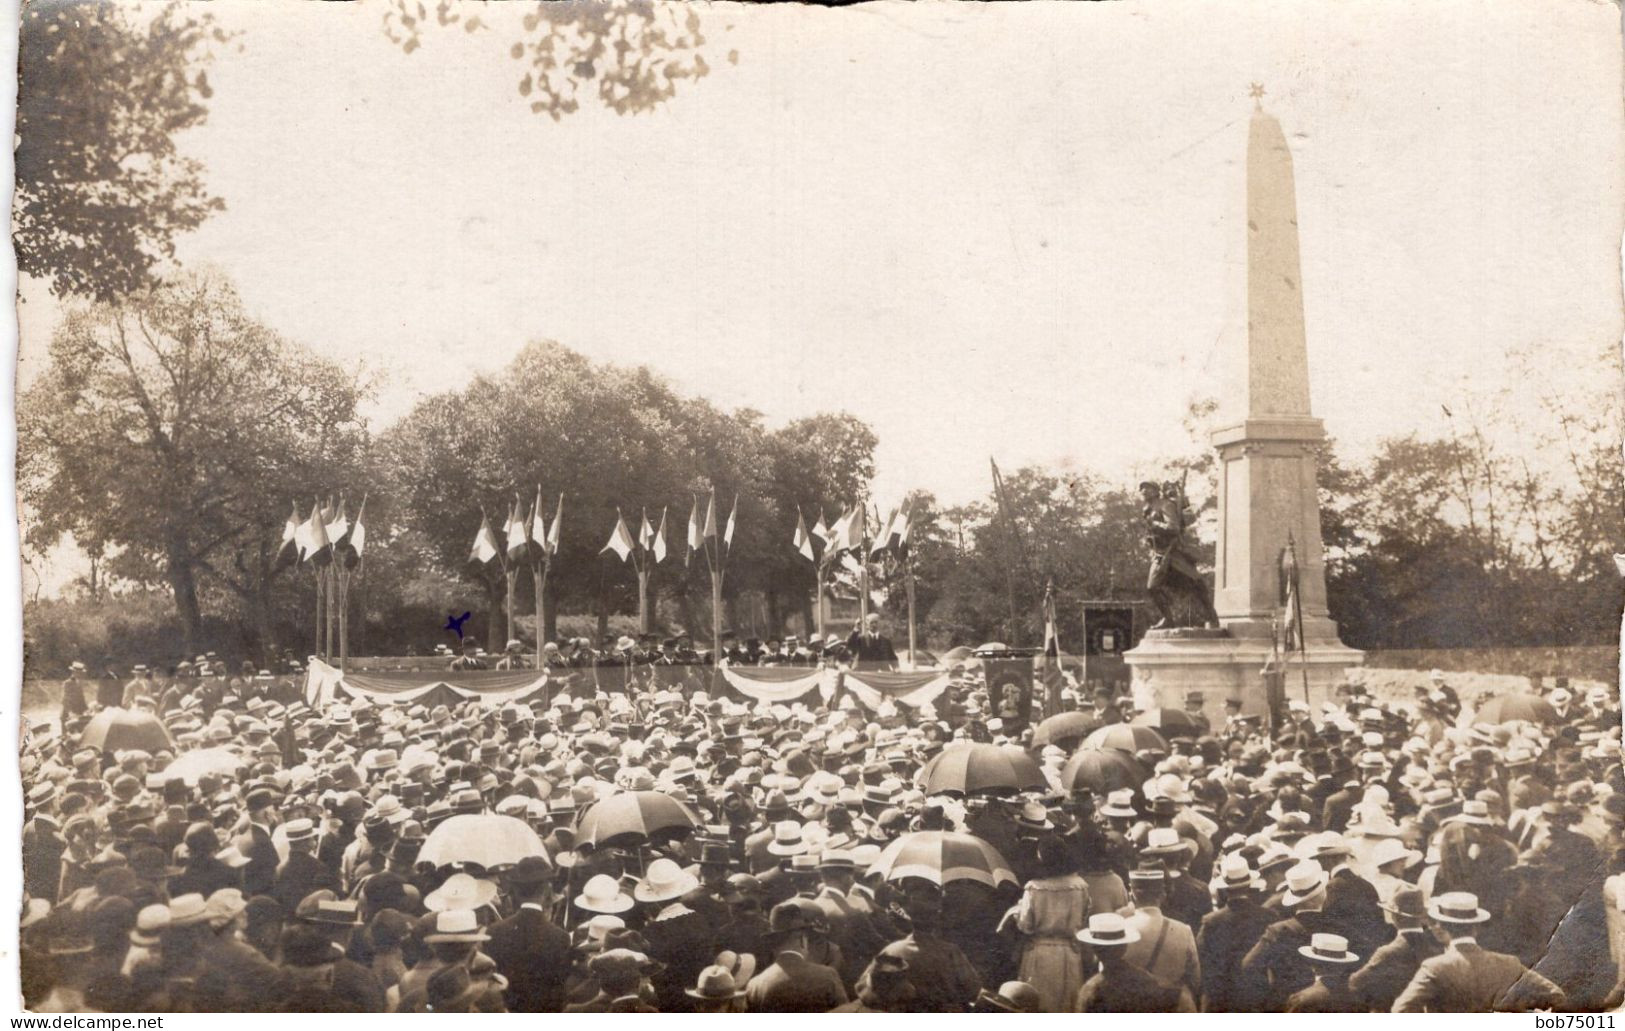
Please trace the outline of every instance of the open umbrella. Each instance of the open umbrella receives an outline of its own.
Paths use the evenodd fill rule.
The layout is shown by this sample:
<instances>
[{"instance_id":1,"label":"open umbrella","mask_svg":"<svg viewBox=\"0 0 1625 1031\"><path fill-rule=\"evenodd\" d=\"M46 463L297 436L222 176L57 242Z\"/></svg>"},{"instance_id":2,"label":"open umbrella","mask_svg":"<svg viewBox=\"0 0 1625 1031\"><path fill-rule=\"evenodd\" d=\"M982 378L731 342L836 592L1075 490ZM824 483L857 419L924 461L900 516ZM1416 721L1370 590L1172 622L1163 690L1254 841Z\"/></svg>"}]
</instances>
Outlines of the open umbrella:
<instances>
[{"instance_id":1,"label":"open umbrella","mask_svg":"<svg viewBox=\"0 0 1625 1031\"><path fill-rule=\"evenodd\" d=\"M1128 753L1115 749L1080 749L1064 766L1061 773L1061 789L1071 792L1085 787L1100 795L1105 795L1114 790L1138 788L1150 777L1143 766Z\"/></svg>"},{"instance_id":2,"label":"open umbrella","mask_svg":"<svg viewBox=\"0 0 1625 1031\"><path fill-rule=\"evenodd\" d=\"M179 779L194 787L201 776L210 775L234 776L239 769L246 764L245 758L229 748L213 747L184 753L162 771L160 775L170 780Z\"/></svg>"},{"instance_id":3,"label":"open umbrella","mask_svg":"<svg viewBox=\"0 0 1625 1031\"><path fill-rule=\"evenodd\" d=\"M1495 697L1482 704L1471 719L1474 724L1503 724L1522 720L1533 723L1558 723L1560 719L1551 704L1541 697L1526 693L1513 693Z\"/></svg>"},{"instance_id":4,"label":"open umbrella","mask_svg":"<svg viewBox=\"0 0 1625 1031\"><path fill-rule=\"evenodd\" d=\"M887 846L869 868L868 873L881 873L886 881L894 881L909 877L919 877L941 886L954 881L970 881L997 888L1002 883L1019 884L1007 861L986 841L973 835L953 832L922 831L904 835Z\"/></svg>"},{"instance_id":5,"label":"open umbrella","mask_svg":"<svg viewBox=\"0 0 1625 1031\"><path fill-rule=\"evenodd\" d=\"M1138 714L1130 721L1133 726L1147 727L1158 731L1164 738L1183 737L1200 737L1201 729L1188 714L1180 710L1164 708L1152 708Z\"/></svg>"},{"instance_id":6,"label":"open umbrella","mask_svg":"<svg viewBox=\"0 0 1625 1031\"><path fill-rule=\"evenodd\" d=\"M905 649L899 656L899 667L906 671L933 669L939 667L939 660L933 653L922 648L909 652Z\"/></svg>"},{"instance_id":7,"label":"open umbrella","mask_svg":"<svg viewBox=\"0 0 1625 1031\"><path fill-rule=\"evenodd\" d=\"M464 814L451 817L440 824L430 833L419 851L417 861L441 866L454 863L475 863L488 871L513 865L527 856L538 856L551 863L541 839L526 822L511 816L488 814Z\"/></svg>"},{"instance_id":8,"label":"open umbrella","mask_svg":"<svg viewBox=\"0 0 1625 1031\"><path fill-rule=\"evenodd\" d=\"M987 642L974 649L974 653L995 652L1003 652L1011 650L1004 642L994 642Z\"/></svg>"},{"instance_id":9,"label":"open umbrella","mask_svg":"<svg viewBox=\"0 0 1625 1031\"><path fill-rule=\"evenodd\" d=\"M974 657L974 650L967 646L961 645L950 649L940 657L943 664L948 665L958 662L964 662Z\"/></svg>"},{"instance_id":10,"label":"open umbrella","mask_svg":"<svg viewBox=\"0 0 1625 1031\"><path fill-rule=\"evenodd\" d=\"M1049 744L1069 749L1101 725L1095 717L1079 711L1071 711L1052 716L1039 723L1035 729L1032 744L1034 748L1041 748Z\"/></svg>"},{"instance_id":11,"label":"open umbrella","mask_svg":"<svg viewBox=\"0 0 1625 1031\"><path fill-rule=\"evenodd\" d=\"M687 832L702 823L700 817L686 805L659 791L632 791L617 794L590 805L576 820L574 840L578 843L602 844L621 839L637 839L645 841L662 832Z\"/></svg>"},{"instance_id":12,"label":"open umbrella","mask_svg":"<svg viewBox=\"0 0 1625 1031\"><path fill-rule=\"evenodd\" d=\"M948 746L925 765L921 773L921 786L927 794L948 794L959 795L989 792L1011 793L1029 789L1046 790L1049 784L1034 759L1020 748L986 743L959 742Z\"/></svg>"},{"instance_id":13,"label":"open umbrella","mask_svg":"<svg viewBox=\"0 0 1625 1031\"><path fill-rule=\"evenodd\" d=\"M1150 727L1119 723L1102 727L1092 732L1085 738L1081 747L1085 749L1115 749L1132 754L1142 750L1147 750L1167 753L1169 749L1166 740L1155 730Z\"/></svg>"},{"instance_id":14,"label":"open umbrella","mask_svg":"<svg viewBox=\"0 0 1625 1031\"><path fill-rule=\"evenodd\" d=\"M155 715L148 712L127 710L117 707L111 707L102 710L92 717L80 736L80 744L110 752L125 750L142 750L152 753L168 750L173 751L174 747L167 730Z\"/></svg>"}]
</instances>

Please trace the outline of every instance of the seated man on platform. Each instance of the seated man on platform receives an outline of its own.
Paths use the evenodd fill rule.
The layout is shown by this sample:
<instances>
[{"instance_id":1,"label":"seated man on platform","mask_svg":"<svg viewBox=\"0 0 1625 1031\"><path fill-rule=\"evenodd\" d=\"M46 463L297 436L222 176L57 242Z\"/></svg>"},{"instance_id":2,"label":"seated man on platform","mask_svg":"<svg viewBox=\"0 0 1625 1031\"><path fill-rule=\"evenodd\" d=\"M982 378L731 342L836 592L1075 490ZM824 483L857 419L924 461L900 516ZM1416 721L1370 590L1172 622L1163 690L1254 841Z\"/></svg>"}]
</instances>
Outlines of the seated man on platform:
<instances>
[{"instance_id":1,"label":"seated man on platform","mask_svg":"<svg viewBox=\"0 0 1625 1031\"><path fill-rule=\"evenodd\" d=\"M499 670L523 670L531 668L531 663L522 651L523 646L521 641L517 639L509 639L506 644L503 657L497 663L495 668Z\"/></svg>"},{"instance_id":2,"label":"seated man on platform","mask_svg":"<svg viewBox=\"0 0 1625 1031\"><path fill-rule=\"evenodd\" d=\"M478 656L479 644L473 637L464 637L462 641L462 655L452 660L446 668L453 672L488 669L487 664Z\"/></svg>"}]
</instances>

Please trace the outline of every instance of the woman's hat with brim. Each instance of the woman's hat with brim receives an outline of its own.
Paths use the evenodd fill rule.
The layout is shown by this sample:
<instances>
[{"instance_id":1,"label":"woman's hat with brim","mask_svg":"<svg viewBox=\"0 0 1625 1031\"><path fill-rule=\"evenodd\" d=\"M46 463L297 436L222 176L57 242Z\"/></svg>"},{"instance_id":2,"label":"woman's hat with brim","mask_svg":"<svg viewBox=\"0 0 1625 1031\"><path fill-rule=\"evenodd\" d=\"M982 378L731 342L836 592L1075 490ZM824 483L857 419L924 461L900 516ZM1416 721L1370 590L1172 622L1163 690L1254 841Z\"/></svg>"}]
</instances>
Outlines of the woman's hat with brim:
<instances>
[{"instance_id":1,"label":"woman's hat with brim","mask_svg":"<svg viewBox=\"0 0 1625 1031\"><path fill-rule=\"evenodd\" d=\"M634 889L634 897L636 901L648 903L668 902L680 898L699 887L697 878L680 867L672 860L662 858L650 863L646 873Z\"/></svg>"},{"instance_id":2,"label":"woman's hat with brim","mask_svg":"<svg viewBox=\"0 0 1625 1031\"><path fill-rule=\"evenodd\" d=\"M497 896L498 890L495 884L466 873L456 873L447 879L443 884L424 899L424 905L429 911L464 910L474 910L491 903Z\"/></svg>"},{"instance_id":3,"label":"woman's hat with brim","mask_svg":"<svg viewBox=\"0 0 1625 1031\"><path fill-rule=\"evenodd\" d=\"M582 892L574 898L574 905L587 912L609 914L617 914L632 909L636 904L635 900L621 891L619 882L614 878L602 873L589 879L584 886Z\"/></svg>"}]
</instances>

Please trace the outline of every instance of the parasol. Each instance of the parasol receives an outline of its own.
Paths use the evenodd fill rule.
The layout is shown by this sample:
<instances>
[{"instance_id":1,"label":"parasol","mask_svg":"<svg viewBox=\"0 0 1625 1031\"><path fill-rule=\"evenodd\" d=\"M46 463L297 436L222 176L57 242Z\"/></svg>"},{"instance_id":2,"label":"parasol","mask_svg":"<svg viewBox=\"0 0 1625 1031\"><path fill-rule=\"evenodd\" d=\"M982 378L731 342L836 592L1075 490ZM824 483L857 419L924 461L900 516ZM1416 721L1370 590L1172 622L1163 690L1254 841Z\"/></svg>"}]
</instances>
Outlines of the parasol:
<instances>
[{"instance_id":1,"label":"parasol","mask_svg":"<svg viewBox=\"0 0 1625 1031\"><path fill-rule=\"evenodd\" d=\"M1098 719L1082 712L1072 710L1045 719L1036 726L1032 742L1033 748L1041 748L1047 745L1066 747L1077 744L1088 734L1100 726Z\"/></svg>"},{"instance_id":2,"label":"parasol","mask_svg":"<svg viewBox=\"0 0 1625 1031\"><path fill-rule=\"evenodd\" d=\"M195 786L199 778L206 775L216 775L232 777L246 764L246 760L233 749L222 747L215 747L186 752L160 772L165 779L180 779L190 786Z\"/></svg>"},{"instance_id":3,"label":"parasol","mask_svg":"<svg viewBox=\"0 0 1625 1031\"><path fill-rule=\"evenodd\" d=\"M575 823L575 843L602 844L618 839L635 837L644 840L664 831L687 832L703 822L688 806L659 791L631 791L614 795L595 803L582 812Z\"/></svg>"},{"instance_id":4,"label":"parasol","mask_svg":"<svg viewBox=\"0 0 1625 1031\"><path fill-rule=\"evenodd\" d=\"M1049 784L1036 762L1021 748L984 743L960 742L948 746L922 768L920 782L926 794L973 794L987 792L1009 793L1030 789L1047 791Z\"/></svg>"},{"instance_id":5,"label":"parasol","mask_svg":"<svg viewBox=\"0 0 1625 1031\"><path fill-rule=\"evenodd\" d=\"M1133 726L1146 727L1156 730L1165 738L1182 737L1201 737L1201 729L1187 713L1179 710L1164 708L1152 708L1138 714L1130 721Z\"/></svg>"},{"instance_id":6,"label":"parasol","mask_svg":"<svg viewBox=\"0 0 1625 1031\"><path fill-rule=\"evenodd\" d=\"M909 877L919 877L941 886L956 881L970 881L997 888L1002 883L1020 885L1005 859L987 841L970 834L936 831L922 831L904 835L886 847L869 867L868 874L879 873L889 882Z\"/></svg>"},{"instance_id":7,"label":"parasol","mask_svg":"<svg viewBox=\"0 0 1625 1031\"><path fill-rule=\"evenodd\" d=\"M1081 747L1089 750L1114 749L1132 754L1144 750L1167 753L1169 749L1166 740L1155 730L1149 727L1121 723L1102 727L1091 733L1085 738Z\"/></svg>"},{"instance_id":8,"label":"parasol","mask_svg":"<svg viewBox=\"0 0 1625 1031\"><path fill-rule=\"evenodd\" d=\"M1473 724L1501 724L1519 721L1548 724L1561 722L1559 716L1549 702L1538 696L1526 693L1513 693L1495 697L1482 704L1471 719Z\"/></svg>"},{"instance_id":9,"label":"parasol","mask_svg":"<svg viewBox=\"0 0 1625 1031\"><path fill-rule=\"evenodd\" d=\"M174 747L167 730L155 715L147 712L126 710L118 707L111 707L102 710L90 719L80 737L81 745L100 749L106 752L125 750L143 750L154 754L160 751L173 751Z\"/></svg>"},{"instance_id":10,"label":"parasol","mask_svg":"<svg viewBox=\"0 0 1625 1031\"><path fill-rule=\"evenodd\" d=\"M1061 790L1073 791L1086 787L1100 796L1115 790L1138 788L1147 780L1149 775L1141 764L1128 753L1115 749L1080 749L1061 770Z\"/></svg>"},{"instance_id":11,"label":"parasol","mask_svg":"<svg viewBox=\"0 0 1625 1031\"><path fill-rule=\"evenodd\" d=\"M529 856L538 856L551 863L541 839L525 821L510 816L487 814L463 814L446 819L430 833L418 853L417 862L442 866L455 863L477 864L487 870L510 866Z\"/></svg>"}]
</instances>

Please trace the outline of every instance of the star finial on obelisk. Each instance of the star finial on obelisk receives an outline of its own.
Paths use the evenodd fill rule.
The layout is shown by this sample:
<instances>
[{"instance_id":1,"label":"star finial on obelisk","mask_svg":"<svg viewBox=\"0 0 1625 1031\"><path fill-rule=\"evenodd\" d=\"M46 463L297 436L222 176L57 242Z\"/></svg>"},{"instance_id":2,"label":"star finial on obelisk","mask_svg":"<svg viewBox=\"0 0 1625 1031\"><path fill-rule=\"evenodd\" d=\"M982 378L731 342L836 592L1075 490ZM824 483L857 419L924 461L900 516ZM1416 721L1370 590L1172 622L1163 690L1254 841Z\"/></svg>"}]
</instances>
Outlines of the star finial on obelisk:
<instances>
[{"instance_id":1,"label":"star finial on obelisk","mask_svg":"<svg viewBox=\"0 0 1625 1031\"><path fill-rule=\"evenodd\" d=\"M1265 86L1260 82L1253 82L1250 86L1250 95L1255 101L1255 108L1261 109L1261 99L1265 94Z\"/></svg>"}]
</instances>

